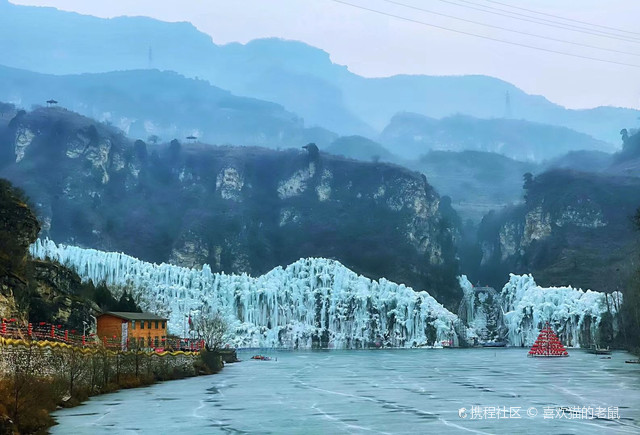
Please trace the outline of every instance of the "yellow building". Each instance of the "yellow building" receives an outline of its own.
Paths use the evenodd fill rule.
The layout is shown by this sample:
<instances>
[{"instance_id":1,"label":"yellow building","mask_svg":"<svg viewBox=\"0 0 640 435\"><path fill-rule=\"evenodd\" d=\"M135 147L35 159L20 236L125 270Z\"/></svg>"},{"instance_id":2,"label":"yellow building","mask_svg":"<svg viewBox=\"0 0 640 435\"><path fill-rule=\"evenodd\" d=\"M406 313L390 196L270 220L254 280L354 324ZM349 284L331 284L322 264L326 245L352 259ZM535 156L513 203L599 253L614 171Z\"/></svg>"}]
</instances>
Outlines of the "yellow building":
<instances>
[{"instance_id":1,"label":"yellow building","mask_svg":"<svg viewBox=\"0 0 640 435\"><path fill-rule=\"evenodd\" d=\"M164 348L167 335L167 319L151 313L121 312L107 312L97 317L97 334L101 341L105 340L109 343L121 343L122 349L133 348Z\"/></svg>"}]
</instances>

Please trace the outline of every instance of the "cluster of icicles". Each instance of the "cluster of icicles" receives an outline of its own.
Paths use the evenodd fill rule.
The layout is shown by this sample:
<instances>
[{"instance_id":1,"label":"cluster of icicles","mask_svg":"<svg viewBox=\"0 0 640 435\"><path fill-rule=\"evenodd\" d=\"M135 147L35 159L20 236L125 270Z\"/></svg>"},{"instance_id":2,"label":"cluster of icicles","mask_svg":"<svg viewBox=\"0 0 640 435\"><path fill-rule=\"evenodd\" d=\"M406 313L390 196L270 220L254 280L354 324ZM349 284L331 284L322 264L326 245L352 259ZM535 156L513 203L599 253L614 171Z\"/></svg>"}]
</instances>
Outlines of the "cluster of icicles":
<instances>
[{"instance_id":1,"label":"cluster of icicles","mask_svg":"<svg viewBox=\"0 0 640 435\"><path fill-rule=\"evenodd\" d=\"M336 348L354 348L376 346L410 347L430 345L451 340L455 346L461 336L471 343L477 336L475 330L466 326L425 291L417 292L410 288L381 279L374 281L355 273L336 261L320 258L302 259L284 268L278 267L259 277L213 273L207 264L200 269L149 263L121 253L106 252L59 244L46 239L37 241L29 248L33 257L57 261L75 270L85 281L104 282L117 291L129 290L145 310L168 316L170 333L183 334L188 333L188 318L218 312L225 317L230 326L227 343L240 347L279 347L308 348L316 346ZM544 288L537 286L532 275L512 275L500 293L502 326L508 343L514 346L531 346L546 322L550 322L564 344L574 347L595 343L602 317L607 312L616 315L622 302L618 291L610 295L568 287ZM463 275L459 281L466 297L466 323L476 328L483 323L476 315L484 315L482 301L475 301L471 283Z\"/></svg>"},{"instance_id":2,"label":"cluster of icicles","mask_svg":"<svg viewBox=\"0 0 640 435\"><path fill-rule=\"evenodd\" d=\"M510 274L510 279L500 292L501 310L501 320L507 342L513 346L532 346L540 332L548 322L564 344L573 347L581 347L590 346L598 342L598 333L604 314L609 312L613 321L612 328L617 329L617 314L622 303L622 295L619 291L609 294L589 290L585 291L569 287L552 287L546 288L538 286L531 275L518 275ZM487 310L492 307L483 306L482 301L478 300L471 284L463 275L459 280L465 296L465 318L468 324L480 331Z\"/></svg>"},{"instance_id":3,"label":"cluster of icicles","mask_svg":"<svg viewBox=\"0 0 640 435\"><path fill-rule=\"evenodd\" d=\"M168 264L152 264L121 253L113 253L63 245L47 239L37 241L31 247L31 254L37 258L55 260L73 269L86 281L103 282L120 289L128 288L144 309L169 316L169 332L180 334L186 333L188 318L220 311L230 325L229 344L241 347L280 347L309 348L315 346L338 348L356 348L380 345L398 347L423 346L450 340L457 345L458 339L457 329L467 336L468 331L460 325L457 316L447 310L425 291L417 292L410 288L381 279L377 282L356 274L336 261L320 258L302 259L284 268L278 267L259 277L213 273L207 264L200 269L180 267Z\"/></svg>"}]
</instances>

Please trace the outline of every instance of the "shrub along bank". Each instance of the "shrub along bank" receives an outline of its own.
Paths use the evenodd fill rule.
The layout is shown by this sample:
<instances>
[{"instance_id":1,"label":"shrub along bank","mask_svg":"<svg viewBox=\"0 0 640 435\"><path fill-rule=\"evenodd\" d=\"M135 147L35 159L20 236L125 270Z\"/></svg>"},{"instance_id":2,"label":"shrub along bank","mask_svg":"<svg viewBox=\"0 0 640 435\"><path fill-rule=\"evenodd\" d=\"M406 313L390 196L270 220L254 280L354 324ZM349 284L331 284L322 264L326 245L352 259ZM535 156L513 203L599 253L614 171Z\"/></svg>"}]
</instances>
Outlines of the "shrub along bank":
<instances>
[{"instance_id":1,"label":"shrub along bank","mask_svg":"<svg viewBox=\"0 0 640 435\"><path fill-rule=\"evenodd\" d=\"M39 342L17 339L0 338L0 434L27 433L42 432L55 423L48 413L60 407L76 406L91 396L116 391L122 388L132 388L149 385L156 382L214 373L223 367L221 356L213 352L167 352L159 353L136 351L116 352L102 348L81 348L58 342Z\"/></svg>"}]
</instances>

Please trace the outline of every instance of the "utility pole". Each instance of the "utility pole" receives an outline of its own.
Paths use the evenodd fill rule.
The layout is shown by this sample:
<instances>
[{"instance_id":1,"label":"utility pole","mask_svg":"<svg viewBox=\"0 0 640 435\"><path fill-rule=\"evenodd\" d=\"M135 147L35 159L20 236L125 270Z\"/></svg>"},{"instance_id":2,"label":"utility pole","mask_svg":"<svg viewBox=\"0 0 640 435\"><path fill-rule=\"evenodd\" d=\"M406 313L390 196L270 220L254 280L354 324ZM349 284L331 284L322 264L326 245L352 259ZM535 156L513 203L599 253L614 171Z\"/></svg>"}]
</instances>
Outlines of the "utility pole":
<instances>
[{"instance_id":1,"label":"utility pole","mask_svg":"<svg viewBox=\"0 0 640 435\"><path fill-rule=\"evenodd\" d=\"M505 97L505 113L504 117L508 119L512 118L512 112L510 96L510 92L506 90Z\"/></svg>"}]
</instances>

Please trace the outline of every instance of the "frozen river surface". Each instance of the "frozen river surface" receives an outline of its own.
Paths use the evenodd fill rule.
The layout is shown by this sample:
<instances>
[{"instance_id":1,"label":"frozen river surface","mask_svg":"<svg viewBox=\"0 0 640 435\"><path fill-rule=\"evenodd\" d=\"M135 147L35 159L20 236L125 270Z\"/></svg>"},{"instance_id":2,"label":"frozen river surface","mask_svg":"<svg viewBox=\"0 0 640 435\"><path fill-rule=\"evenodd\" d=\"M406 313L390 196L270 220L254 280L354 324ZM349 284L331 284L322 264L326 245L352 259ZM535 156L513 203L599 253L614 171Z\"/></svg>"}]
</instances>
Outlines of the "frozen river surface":
<instances>
[{"instance_id":1,"label":"frozen river surface","mask_svg":"<svg viewBox=\"0 0 640 435\"><path fill-rule=\"evenodd\" d=\"M565 434L640 433L640 365L623 363L631 356L620 352L607 359L573 349L569 358L545 359L526 358L527 349L469 349L421 350L267 352L278 361L251 361L249 353L241 353L242 363L227 365L221 374L163 383L146 388L123 391L94 398L82 406L57 412L55 416L59 423L51 432L62 434L182 433L195 434L222 433L322 434L345 433L526 433Z\"/></svg>"}]
</instances>

